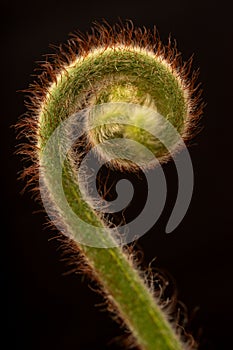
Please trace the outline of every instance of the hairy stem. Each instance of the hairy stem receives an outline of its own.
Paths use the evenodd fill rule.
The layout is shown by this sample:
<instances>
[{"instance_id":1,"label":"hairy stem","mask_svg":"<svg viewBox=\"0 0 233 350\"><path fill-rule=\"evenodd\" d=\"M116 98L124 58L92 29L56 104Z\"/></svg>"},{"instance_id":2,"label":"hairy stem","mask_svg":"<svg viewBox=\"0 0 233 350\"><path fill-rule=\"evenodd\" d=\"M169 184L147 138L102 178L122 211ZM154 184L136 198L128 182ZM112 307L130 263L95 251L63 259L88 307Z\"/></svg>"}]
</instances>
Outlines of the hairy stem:
<instances>
[{"instance_id":1,"label":"hairy stem","mask_svg":"<svg viewBox=\"0 0 233 350\"><path fill-rule=\"evenodd\" d=\"M125 27L117 28L98 27L98 33L83 39L79 36L74 36L68 44L68 48L60 53L55 61L55 70L50 63L46 62L47 76L41 76L42 85L33 85L32 111L30 124L35 126L34 135L26 124L30 140L34 136L28 152L35 162L30 172L36 177L40 172L40 188L43 201L50 210L52 219L61 230L75 241L79 250L83 253L95 279L100 283L103 291L119 317L130 330L138 347L145 350L181 350L185 347L154 297L152 292L112 234L108 224L83 196L80 184L77 180L77 169L88 150L112 139L132 139L142 144L162 162L167 160L170 155L164 144L150 134L151 129L160 127L160 122L146 113L144 108L148 108L168 120L183 137L187 138L192 122L200 113L200 109L195 108L196 100L192 95L193 81L187 79L188 65L182 65L178 53L169 46L165 48L155 34L132 28L128 23ZM95 127L91 127L92 119L87 113L83 124L75 118L76 128L84 127L85 137L78 140L76 144L76 151L67 151L63 160L60 154L62 148L66 146L67 138L63 145L60 139L47 149L52 137L59 126L77 112L87 108L91 108L108 104L102 113L93 113L97 123ZM135 171L133 163L126 159L113 157L112 166L120 170ZM97 157L108 161L110 147L106 149L97 149ZM167 135L170 147L175 151L179 146L172 135ZM135 107L129 114L124 107L124 103L130 103L141 107L140 111ZM86 185L88 174L81 173L81 182ZM58 187L61 176L65 202ZM121 114L122 122L114 122L115 114ZM123 110L116 110L116 103L123 103ZM85 239L90 236L93 244L85 244ZM72 209L72 214L67 214L68 206ZM69 127L64 128L69 135ZM90 226L85 226L82 222L87 222ZM96 229L93 237L93 225ZM129 123L124 125L124 118ZM81 219L77 223L76 216Z\"/></svg>"}]
</instances>

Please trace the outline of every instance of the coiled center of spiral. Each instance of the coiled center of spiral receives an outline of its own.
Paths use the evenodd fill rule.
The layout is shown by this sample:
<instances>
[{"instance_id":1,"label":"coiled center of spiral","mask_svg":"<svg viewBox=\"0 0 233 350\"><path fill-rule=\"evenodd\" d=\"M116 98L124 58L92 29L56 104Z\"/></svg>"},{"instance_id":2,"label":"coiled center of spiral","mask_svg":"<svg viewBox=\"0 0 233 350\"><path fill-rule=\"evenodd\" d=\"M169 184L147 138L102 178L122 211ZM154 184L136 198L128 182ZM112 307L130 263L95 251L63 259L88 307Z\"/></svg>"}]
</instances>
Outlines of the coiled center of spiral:
<instances>
[{"instance_id":1,"label":"coiled center of spiral","mask_svg":"<svg viewBox=\"0 0 233 350\"><path fill-rule=\"evenodd\" d=\"M93 50L85 57L79 59L65 69L67 74L63 74L56 84L52 85L47 100L48 109L44 109L40 115L40 147L43 147L44 142L52 132L60 121L49 115L59 115L61 121L84 108L91 108L100 104L115 102L138 104L147 107L164 116L177 130L181 135L185 130L185 124L188 112L187 100L180 79L165 60L151 52L141 48L117 46ZM93 147L103 140L114 137L133 138L148 147L160 160L167 155L167 150L151 136L131 126L126 127L118 125L98 129L90 134L89 140ZM132 121L132 125L139 125L143 119L145 125L154 128L156 121L140 113L133 113L133 116L125 115ZM100 117L102 122L112 117L114 112L109 109L108 113ZM45 119L50 119L50 131Z\"/></svg>"}]
</instances>

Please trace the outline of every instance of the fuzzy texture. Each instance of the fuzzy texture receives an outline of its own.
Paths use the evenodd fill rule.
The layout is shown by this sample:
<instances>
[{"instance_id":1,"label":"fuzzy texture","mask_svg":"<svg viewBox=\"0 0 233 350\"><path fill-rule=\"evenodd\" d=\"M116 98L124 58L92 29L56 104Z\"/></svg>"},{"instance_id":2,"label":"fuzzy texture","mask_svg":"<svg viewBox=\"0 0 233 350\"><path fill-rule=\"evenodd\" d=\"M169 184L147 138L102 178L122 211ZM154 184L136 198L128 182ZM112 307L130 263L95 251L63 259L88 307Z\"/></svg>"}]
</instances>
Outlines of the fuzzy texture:
<instances>
[{"instance_id":1,"label":"fuzzy texture","mask_svg":"<svg viewBox=\"0 0 233 350\"><path fill-rule=\"evenodd\" d=\"M84 108L107 102L132 102L157 110L175 126L185 140L190 139L196 129L196 123L202 111L203 106L200 102L201 91L195 84L197 72L190 76L191 60L183 65L179 52L170 40L167 46L162 45L156 30L152 32L145 29L134 28L132 22L128 21L123 26L122 22L111 28L107 23L103 25L95 24L91 34L74 34L65 46L60 47L50 63L49 59L42 63L42 72L35 83L29 88L28 113L17 125L21 130L18 135L26 137L27 141L21 146L20 153L29 157L31 164L24 170L23 175L34 192L38 194L38 176L40 164L40 156L48 140L58 125L72 114ZM77 242L72 244L80 253L82 270L101 285L101 292L108 302L108 306L114 314L132 333L130 343L144 350L179 350L194 347L193 341L184 343L175 329L176 325L169 323L169 314L162 311L159 299L155 297L151 286L139 272L129 255L128 250L119 247L103 249L85 246ZM89 149L103 140L118 137L134 138L152 150L162 163L171 157L161 143L144 135L135 128L124 128L117 124L114 131L108 127L103 130L97 127L78 142L75 151L70 156L77 159L68 159L64 166L63 181L65 195L74 212L84 220L101 227L108 226L102 215L96 212L83 201L77 184L74 178L74 167L79 164L82 158ZM75 241L75 228L71 227L58 207L53 224L59 224ZM118 160L111 166L122 171L135 171L135 167L129 162ZM48 184L44 178L48 203L53 203L53 197ZM105 158L106 154L100 154L99 157ZM111 237L98 237L104 240ZM100 116L104 120L109 116ZM174 152L178 151L174 146Z\"/></svg>"}]
</instances>

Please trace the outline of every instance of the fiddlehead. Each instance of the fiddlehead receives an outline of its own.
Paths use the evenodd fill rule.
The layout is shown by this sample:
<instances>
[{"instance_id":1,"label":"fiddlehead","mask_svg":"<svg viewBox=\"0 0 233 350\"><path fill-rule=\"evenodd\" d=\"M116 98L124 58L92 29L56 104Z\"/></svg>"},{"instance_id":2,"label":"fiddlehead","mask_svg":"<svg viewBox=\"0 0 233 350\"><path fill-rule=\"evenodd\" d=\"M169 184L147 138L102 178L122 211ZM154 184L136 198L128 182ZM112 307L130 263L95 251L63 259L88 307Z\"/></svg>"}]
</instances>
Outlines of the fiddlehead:
<instances>
[{"instance_id":1,"label":"fiddlehead","mask_svg":"<svg viewBox=\"0 0 233 350\"><path fill-rule=\"evenodd\" d=\"M97 172L96 162L100 165L107 161L113 169L126 172L149 169L167 160L184 145L182 140L189 138L195 122L201 112L201 106L198 102L199 96L194 87L195 75L188 79L191 61L182 65L180 55L170 42L167 47L163 46L156 31L152 33L146 30L134 29L131 21L114 27L96 25L92 33L85 36L77 35L72 36L67 45L56 55L53 63L45 62L39 80L30 90L29 116L19 122L30 141L21 151L29 155L35 163L23 173L39 183L41 196L47 212L54 223L62 232L72 238L83 255L88 270L101 285L103 291L121 319L131 331L137 345L142 349L178 350L186 347L175 333L153 296L149 288L144 282L121 247L134 239L141 232L136 232L128 238L124 228L118 227L111 228L101 212L109 211L108 204L104 201L93 199L89 194L89 181ZM88 171L94 168L94 173Z\"/></svg>"}]
</instances>

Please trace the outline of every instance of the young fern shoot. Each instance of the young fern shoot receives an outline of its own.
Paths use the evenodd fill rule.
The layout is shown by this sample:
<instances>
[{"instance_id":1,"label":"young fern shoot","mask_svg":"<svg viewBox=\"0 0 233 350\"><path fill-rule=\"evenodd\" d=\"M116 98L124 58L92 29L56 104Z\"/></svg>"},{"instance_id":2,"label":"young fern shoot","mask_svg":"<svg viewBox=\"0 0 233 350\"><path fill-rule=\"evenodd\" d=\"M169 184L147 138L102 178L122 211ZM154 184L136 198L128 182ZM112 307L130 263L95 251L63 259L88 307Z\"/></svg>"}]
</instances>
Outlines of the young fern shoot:
<instances>
[{"instance_id":1,"label":"young fern shoot","mask_svg":"<svg viewBox=\"0 0 233 350\"><path fill-rule=\"evenodd\" d=\"M129 21L124 24L118 24L112 27L106 23L102 25L96 24L90 34L73 34L65 46L60 48L52 61L46 60L42 65L42 72L37 81L29 88L30 96L27 115L20 120L19 124L29 141L21 147L21 153L28 155L33 164L24 171L24 175L30 177L28 184L33 183L40 192L45 208L54 224L66 235L75 242L76 249L80 251L88 274L97 281L113 310L131 332L135 345L144 350L182 350L190 348L190 344L184 343L175 330L175 325L169 322L168 317L160 308L159 303L124 249L124 245L140 234L136 231L130 239L121 234L120 227L114 227L114 231L104 215L108 208L107 202L95 201L88 193L88 182L91 176L88 169L88 159L83 167L82 162L93 149L94 158L102 164L107 162L112 169L123 172L136 172L140 168L146 171L166 161L182 148L183 143L177 138L177 134L184 140L188 140L195 130L196 122L202 111L200 100L200 91L195 87L196 73L190 75L191 60L183 64L179 53L169 40L167 47L161 43L156 29L152 32L146 29L134 28L133 23ZM163 120L170 126L164 128Z\"/></svg>"}]
</instances>

